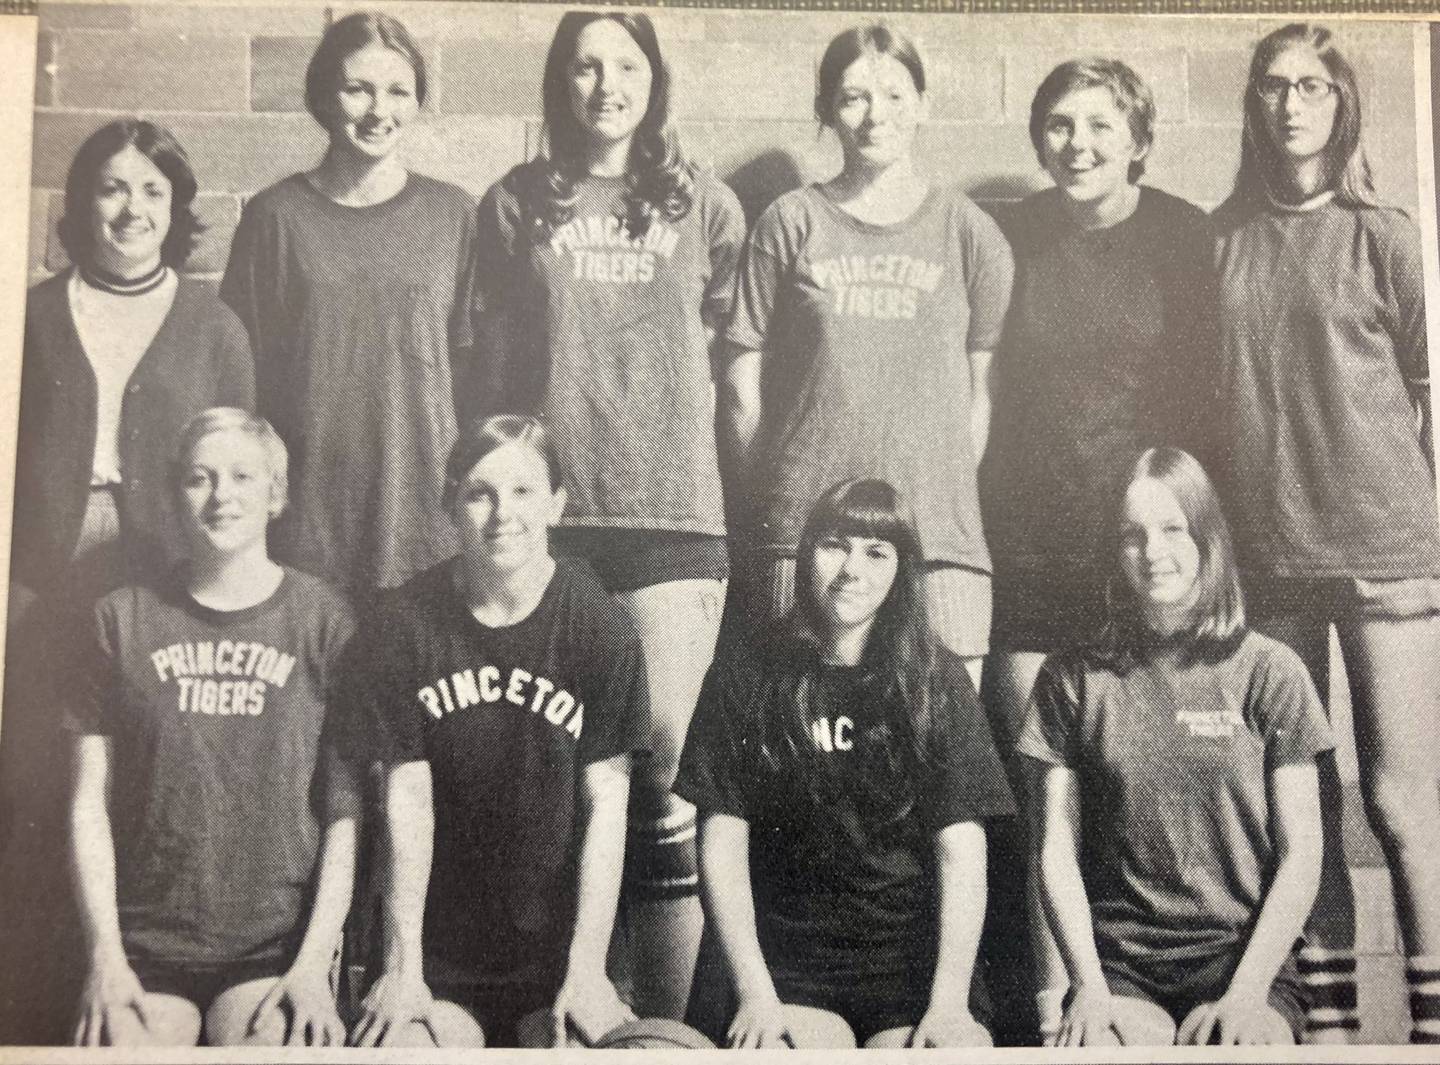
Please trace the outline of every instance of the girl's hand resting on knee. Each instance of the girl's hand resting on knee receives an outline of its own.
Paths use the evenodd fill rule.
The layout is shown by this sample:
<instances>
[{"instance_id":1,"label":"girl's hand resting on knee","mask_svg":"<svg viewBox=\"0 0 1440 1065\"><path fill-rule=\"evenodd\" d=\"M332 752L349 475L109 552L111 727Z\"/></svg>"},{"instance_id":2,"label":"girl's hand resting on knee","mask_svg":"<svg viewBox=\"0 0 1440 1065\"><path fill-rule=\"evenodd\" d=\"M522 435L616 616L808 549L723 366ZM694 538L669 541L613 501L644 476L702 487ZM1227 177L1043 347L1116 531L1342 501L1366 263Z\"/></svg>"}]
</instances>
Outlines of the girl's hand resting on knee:
<instances>
[{"instance_id":1,"label":"girl's hand resting on knee","mask_svg":"<svg viewBox=\"0 0 1440 1065\"><path fill-rule=\"evenodd\" d=\"M1175 1043L1182 1045L1269 1045L1275 1042L1276 1015L1269 1006L1263 993L1227 993L1219 999L1196 1006L1180 1024Z\"/></svg>"},{"instance_id":2,"label":"girl's hand resting on knee","mask_svg":"<svg viewBox=\"0 0 1440 1065\"><path fill-rule=\"evenodd\" d=\"M727 1033L727 1045L739 1049L794 1048L794 1042L782 1004L776 995L772 994L752 994L741 997L736 1013Z\"/></svg>"},{"instance_id":3,"label":"girl's hand resting on knee","mask_svg":"<svg viewBox=\"0 0 1440 1065\"><path fill-rule=\"evenodd\" d=\"M114 1043L117 1014L126 1010L133 1010L142 1027L149 1027L144 988L128 962L123 957L115 960L92 963L80 995L79 1017L73 1039L76 1046L106 1046Z\"/></svg>"},{"instance_id":4,"label":"girl's hand resting on knee","mask_svg":"<svg viewBox=\"0 0 1440 1065\"><path fill-rule=\"evenodd\" d=\"M271 989L257 1006L248 1023L248 1034L253 1036L274 1020L269 1015L278 1011L281 1029L286 1032L284 1046L343 1046L346 1040L346 1032L339 1016L326 971L319 967L298 965L291 968Z\"/></svg>"},{"instance_id":5,"label":"girl's hand resting on knee","mask_svg":"<svg viewBox=\"0 0 1440 1065\"><path fill-rule=\"evenodd\" d=\"M410 1022L419 1023L428 1029L438 1047L441 1041L436 1033L433 1016L436 1003L420 971L386 970L378 978L362 1004L362 1014L350 1039L351 1046L382 1047L392 1035L398 1035Z\"/></svg>"},{"instance_id":6,"label":"girl's hand resting on knee","mask_svg":"<svg viewBox=\"0 0 1440 1065\"><path fill-rule=\"evenodd\" d=\"M592 1045L608 1032L619 1025L635 1019L635 1014L620 998L613 984L603 971L573 970L568 971L552 1007L553 1037L552 1047L565 1047L568 1029L573 1028L587 1045Z\"/></svg>"},{"instance_id":7,"label":"girl's hand resting on knee","mask_svg":"<svg viewBox=\"0 0 1440 1065\"><path fill-rule=\"evenodd\" d=\"M1063 1014L1055 1046L1085 1046L1118 1045L1118 1036L1115 1030L1111 994L1106 986L1076 985L1073 989Z\"/></svg>"}]
</instances>

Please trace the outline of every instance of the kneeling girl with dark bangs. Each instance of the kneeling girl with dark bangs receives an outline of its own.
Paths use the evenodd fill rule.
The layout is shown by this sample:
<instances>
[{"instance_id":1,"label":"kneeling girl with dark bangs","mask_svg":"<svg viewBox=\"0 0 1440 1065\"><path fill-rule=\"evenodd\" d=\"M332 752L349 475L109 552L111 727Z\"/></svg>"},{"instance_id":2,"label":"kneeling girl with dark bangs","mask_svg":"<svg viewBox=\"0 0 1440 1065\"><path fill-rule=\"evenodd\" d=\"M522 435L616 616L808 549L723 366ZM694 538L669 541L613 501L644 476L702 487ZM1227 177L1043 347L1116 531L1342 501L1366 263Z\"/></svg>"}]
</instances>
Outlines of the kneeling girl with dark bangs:
<instances>
[{"instance_id":1,"label":"kneeling girl with dark bangs","mask_svg":"<svg viewBox=\"0 0 1440 1065\"><path fill-rule=\"evenodd\" d=\"M827 491L810 513L798 549L796 607L753 643L730 648L710 671L683 755L679 791L700 810L702 890L733 984L735 1012L725 1037L735 1047L960 1046L989 1045L987 1002L973 971L986 900L984 821L1013 812L1007 782L963 660L938 644L929 627L924 598L924 562L909 509L889 483L864 478L842 482Z\"/></svg>"},{"instance_id":2,"label":"kneeling girl with dark bangs","mask_svg":"<svg viewBox=\"0 0 1440 1065\"><path fill-rule=\"evenodd\" d=\"M1017 750L1043 764L1034 834L1043 901L1072 982L1058 1038L1060 1045L1292 1044L1304 1023L1304 1006L1293 954L1319 885L1321 841L1316 755L1333 747L1316 692L1300 659L1284 645L1248 629L1228 528L1204 469L1184 451L1164 447L1143 452L1131 472L1112 535L1107 624L1093 646L1050 656L1039 674Z\"/></svg>"}]
</instances>

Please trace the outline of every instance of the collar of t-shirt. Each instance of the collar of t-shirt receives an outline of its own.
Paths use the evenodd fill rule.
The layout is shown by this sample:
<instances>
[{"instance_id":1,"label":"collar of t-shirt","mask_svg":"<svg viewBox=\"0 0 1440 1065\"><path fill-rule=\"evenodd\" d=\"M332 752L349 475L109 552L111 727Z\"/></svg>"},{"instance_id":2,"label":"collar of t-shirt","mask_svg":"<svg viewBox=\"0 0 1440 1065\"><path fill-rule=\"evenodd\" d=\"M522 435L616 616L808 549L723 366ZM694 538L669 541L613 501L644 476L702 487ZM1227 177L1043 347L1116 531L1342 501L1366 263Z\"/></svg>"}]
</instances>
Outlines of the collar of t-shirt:
<instances>
[{"instance_id":1,"label":"collar of t-shirt","mask_svg":"<svg viewBox=\"0 0 1440 1065\"><path fill-rule=\"evenodd\" d=\"M67 288L69 307L81 347L95 375L97 389L96 432L91 479L92 487L123 483L119 447L120 424L124 395L132 374L155 339L174 302L179 280L168 267L160 284L146 292L136 295L107 292L88 283L77 269L72 272Z\"/></svg>"}]
</instances>

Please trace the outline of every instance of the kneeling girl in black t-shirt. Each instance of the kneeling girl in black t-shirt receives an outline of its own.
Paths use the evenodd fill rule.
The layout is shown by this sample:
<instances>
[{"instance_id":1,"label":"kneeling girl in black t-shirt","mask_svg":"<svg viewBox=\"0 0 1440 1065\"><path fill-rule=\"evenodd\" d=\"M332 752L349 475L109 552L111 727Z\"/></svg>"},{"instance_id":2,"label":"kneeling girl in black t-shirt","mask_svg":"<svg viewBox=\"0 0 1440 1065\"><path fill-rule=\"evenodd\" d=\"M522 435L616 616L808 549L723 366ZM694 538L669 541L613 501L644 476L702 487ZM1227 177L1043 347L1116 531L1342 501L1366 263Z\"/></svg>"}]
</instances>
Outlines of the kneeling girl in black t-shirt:
<instances>
[{"instance_id":1,"label":"kneeling girl in black t-shirt","mask_svg":"<svg viewBox=\"0 0 1440 1065\"><path fill-rule=\"evenodd\" d=\"M990 733L961 658L938 645L927 623L923 562L912 520L894 487L866 478L837 484L813 507L797 556L797 606L762 639L732 649L711 669L682 759L680 792L701 810L702 888L734 986L737 1008L727 1034L731 1046L988 1046L983 992L971 985L985 905L985 819L1011 813L1012 800Z\"/></svg>"},{"instance_id":2,"label":"kneeling girl in black t-shirt","mask_svg":"<svg viewBox=\"0 0 1440 1065\"><path fill-rule=\"evenodd\" d=\"M208 1044L343 1044L345 1037L329 980L351 894L357 803L353 778L329 744L325 700L353 626L347 602L325 583L271 561L266 548L267 525L286 505L286 447L266 421L237 408L213 408L198 415L183 429L172 478L190 560L165 581L116 589L95 607L96 642L65 709L75 737L71 855L89 960L74 1037L77 1044L122 1046L193 1045L203 1036Z\"/></svg>"},{"instance_id":3,"label":"kneeling girl in black t-shirt","mask_svg":"<svg viewBox=\"0 0 1440 1065\"><path fill-rule=\"evenodd\" d=\"M1036 860L1045 907L1072 982L1057 1041L1062 1045L1294 1043L1305 1019L1302 993L1292 953L1317 892L1322 836L1315 755L1333 747L1314 687L1298 656L1280 643L1247 629L1228 528L1206 474L1188 453L1163 447L1146 451L1133 467L1113 534L1108 623L1094 645L1050 656L1039 674L1017 750L1041 763Z\"/></svg>"},{"instance_id":4,"label":"kneeling girl in black t-shirt","mask_svg":"<svg viewBox=\"0 0 1440 1065\"><path fill-rule=\"evenodd\" d=\"M462 551L383 596L365 625L347 679L341 743L356 762L383 764L388 867L384 891L383 960L354 1035L359 1045L434 1046L589 1044L632 1016L606 975L606 961L620 888L632 752L643 745L647 711L641 644L633 624L584 563L551 558L548 537L566 502L559 463L540 422L526 416L498 415L467 426L449 454L444 495Z\"/></svg>"}]
</instances>

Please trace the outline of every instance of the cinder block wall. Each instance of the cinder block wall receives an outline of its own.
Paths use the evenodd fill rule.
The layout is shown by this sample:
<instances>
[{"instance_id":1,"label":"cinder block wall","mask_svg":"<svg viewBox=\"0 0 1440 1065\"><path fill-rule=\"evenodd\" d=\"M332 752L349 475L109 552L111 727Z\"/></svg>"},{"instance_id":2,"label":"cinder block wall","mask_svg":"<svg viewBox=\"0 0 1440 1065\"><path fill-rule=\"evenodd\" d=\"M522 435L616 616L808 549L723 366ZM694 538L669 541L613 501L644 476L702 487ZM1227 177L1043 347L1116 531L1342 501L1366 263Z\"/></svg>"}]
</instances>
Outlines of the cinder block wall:
<instances>
[{"instance_id":1,"label":"cinder block wall","mask_svg":"<svg viewBox=\"0 0 1440 1065\"><path fill-rule=\"evenodd\" d=\"M213 280L222 272L233 227L246 196L318 159L325 141L302 104L303 71L321 32L352 5L318 3L83 3L43 0L40 15L30 260L32 281L66 266L54 229L61 212L65 172L75 149L92 130L114 117L135 113L170 127L188 149L199 177L201 215L209 227L189 269ZM1277 20L1239 19L899 15L892 20L920 39L928 64L932 113L919 151L934 179L957 181L982 203L1016 199L1046 184L1029 144L1026 123L1033 89L1056 63L1086 52L1120 56L1147 78L1156 94L1160 123L1146 180L1210 209L1227 195L1238 158L1240 108L1250 48ZM820 52L832 34L866 17L859 14L669 10L653 13L675 81L677 111L685 148L732 184L752 216L775 196L801 182L827 176L838 167L838 150L812 118L813 76ZM425 119L407 138L408 160L416 170L453 181L476 195L538 146L541 67L561 6L536 4L402 2L372 5L404 19L427 55L432 86ZM1418 204L1411 28L1405 23L1347 24L1341 28L1362 80L1367 139L1382 198L1415 213ZM1367 1041L1399 1039L1403 1004L1388 882L1352 791L1349 808L1360 926ZM1342 683L1335 692L1341 735L1349 731ZM1353 745L1342 762L1348 779L1355 780Z\"/></svg>"},{"instance_id":2,"label":"cinder block wall","mask_svg":"<svg viewBox=\"0 0 1440 1065\"><path fill-rule=\"evenodd\" d=\"M118 115L138 114L170 126L190 152L200 178L202 217L210 226L190 268L203 276L222 271L231 231L246 196L319 158L324 139L302 106L304 67L324 27L353 6L321 3L77 3L43 0L40 17L30 264L35 279L66 265L54 232L67 165L77 145L93 128ZM958 181L981 202L1017 198L1045 184L1028 141L1026 123L1032 91L1052 65L1084 52L1120 56L1147 78L1156 94L1160 126L1147 177L1151 183L1211 208L1227 195L1238 156L1240 106L1250 46L1274 23L1253 19L1136 20L1104 17L903 15L892 19L919 38L928 61L932 119L922 135L920 155L935 178ZM656 11L662 45L673 70L681 132L686 149L731 182L752 214L789 186L834 172L839 156L830 136L819 133L811 111L815 64L830 36L863 17L854 13ZM403 18L427 54L433 85L424 123L412 132L406 149L413 168L456 182L476 195L537 147L542 62L562 7L537 4L403 2L373 5ZM1417 203L1410 27L1399 22L1345 26L1366 92L1366 132L1383 197L1413 211Z\"/></svg>"}]
</instances>

